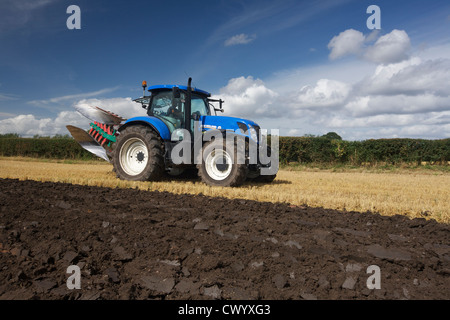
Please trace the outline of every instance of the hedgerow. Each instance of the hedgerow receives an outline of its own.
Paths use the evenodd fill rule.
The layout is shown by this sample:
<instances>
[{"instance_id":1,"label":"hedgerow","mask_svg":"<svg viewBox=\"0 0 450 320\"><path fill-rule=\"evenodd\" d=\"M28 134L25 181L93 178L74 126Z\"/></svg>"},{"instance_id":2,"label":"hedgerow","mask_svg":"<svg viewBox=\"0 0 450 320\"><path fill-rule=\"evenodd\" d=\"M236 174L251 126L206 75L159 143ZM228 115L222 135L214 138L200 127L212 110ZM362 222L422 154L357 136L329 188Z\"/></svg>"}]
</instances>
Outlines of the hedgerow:
<instances>
[{"instance_id":1,"label":"hedgerow","mask_svg":"<svg viewBox=\"0 0 450 320\"><path fill-rule=\"evenodd\" d=\"M280 136L279 141L279 149L280 163L287 164L294 162L308 164L312 163L335 164L339 163L356 165L367 164L386 163L391 164L427 162L437 164L447 164L450 160L450 138L438 140L412 139L373 139L361 141L347 141L339 139L331 139L327 136L317 137L290 137ZM0 156L18 156L63 159L96 159L97 157L85 150L72 138L65 137L47 138L49 137L23 138L13 135L2 135L0 139Z\"/></svg>"}]
</instances>

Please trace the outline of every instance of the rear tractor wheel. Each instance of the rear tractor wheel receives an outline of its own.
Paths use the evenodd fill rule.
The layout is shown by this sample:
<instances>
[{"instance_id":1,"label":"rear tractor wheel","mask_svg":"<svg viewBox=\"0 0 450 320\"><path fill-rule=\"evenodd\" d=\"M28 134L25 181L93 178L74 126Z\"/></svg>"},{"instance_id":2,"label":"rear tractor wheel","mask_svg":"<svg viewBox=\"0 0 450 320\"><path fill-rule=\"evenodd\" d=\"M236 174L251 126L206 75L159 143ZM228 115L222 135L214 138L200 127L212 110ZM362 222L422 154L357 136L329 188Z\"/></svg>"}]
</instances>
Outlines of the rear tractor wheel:
<instances>
[{"instance_id":1,"label":"rear tractor wheel","mask_svg":"<svg viewBox=\"0 0 450 320\"><path fill-rule=\"evenodd\" d=\"M113 146L112 156L114 168L118 178L125 180L139 181L158 180L164 172L163 146L159 137L151 128L143 126L130 126L121 131L116 142Z\"/></svg>"}]
</instances>

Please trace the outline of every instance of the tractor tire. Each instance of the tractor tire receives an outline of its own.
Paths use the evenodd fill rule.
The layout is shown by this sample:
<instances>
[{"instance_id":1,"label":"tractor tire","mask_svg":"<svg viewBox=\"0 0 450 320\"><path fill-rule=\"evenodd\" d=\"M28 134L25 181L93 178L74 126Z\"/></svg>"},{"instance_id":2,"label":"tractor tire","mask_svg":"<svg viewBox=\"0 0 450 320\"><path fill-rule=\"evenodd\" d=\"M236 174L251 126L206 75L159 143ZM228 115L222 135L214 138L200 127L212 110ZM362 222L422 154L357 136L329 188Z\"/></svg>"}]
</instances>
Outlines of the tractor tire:
<instances>
[{"instance_id":1,"label":"tractor tire","mask_svg":"<svg viewBox=\"0 0 450 320\"><path fill-rule=\"evenodd\" d=\"M244 151L242 150L238 150L236 145L234 145L234 156L226 150L224 141L212 141L207 143L203 147L202 152L200 152L197 166L198 170L198 174L202 181L207 184L212 186L235 187L244 183L246 179L248 169L246 164L239 164L238 161L239 154L242 155Z\"/></svg>"},{"instance_id":2,"label":"tractor tire","mask_svg":"<svg viewBox=\"0 0 450 320\"><path fill-rule=\"evenodd\" d=\"M269 183L273 182L276 177L276 174L272 175L260 175L252 180L253 182L262 183Z\"/></svg>"},{"instance_id":3,"label":"tractor tire","mask_svg":"<svg viewBox=\"0 0 450 320\"><path fill-rule=\"evenodd\" d=\"M275 179L277 174L276 173L272 175L261 175L261 169L258 168L253 165L249 165L249 168L247 176L247 180L258 183L270 183ZM271 149L268 145L267 148L267 156L271 157Z\"/></svg>"},{"instance_id":4,"label":"tractor tire","mask_svg":"<svg viewBox=\"0 0 450 320\"><path fill-rule=\"evenodd\" d=\"M115 144L114 142L112 153L113 164L117 177L123 180L140 181L145 181L149 180L154 181L160 179L164 173L164 155L163 146L160 137L150 127L136 125L125 128L118 136Z\"/></svg>"},{"instance_id":5,"label":"tractor tire","mask_svg":"<svg viewBox=\"0 0 450 320\"><path fill-rule=\"evenodd\" d=\"M277 174L269 175L261 175L260 170L261 169L257 169L250 167L249 168L247 176L247 180L250 182L261 183L271 183L276 178Z\"/></svg>"}]
</instances>

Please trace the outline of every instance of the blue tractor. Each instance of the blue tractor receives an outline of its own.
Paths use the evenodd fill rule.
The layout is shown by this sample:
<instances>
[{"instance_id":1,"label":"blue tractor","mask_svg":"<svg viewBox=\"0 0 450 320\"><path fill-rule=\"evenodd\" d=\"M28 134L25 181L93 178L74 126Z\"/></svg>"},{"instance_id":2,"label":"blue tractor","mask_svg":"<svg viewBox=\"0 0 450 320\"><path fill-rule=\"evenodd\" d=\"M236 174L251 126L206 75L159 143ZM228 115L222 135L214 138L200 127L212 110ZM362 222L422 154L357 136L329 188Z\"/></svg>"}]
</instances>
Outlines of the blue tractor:
<instances>
[{"instance_id":1,"label":"blue tractor","mask_svg":"<svg viewBox=\"0 0 450 320\"><path fill-rule=\"evenodd\" d=\"M177 85L156 85L147 88L150 95L146 95L147 83L143 82L144 93L142 97L134 100L142 105L148 114L126 120L117 115L97 107L77 110L93 121L89 132L73 126L66 127L83 148L112 163L116 174L120 179L138 181L157 181L167 174L174 176L182 174L186 170L197 170L202 181L208 185L229 187L238 186L248 179L257 182L271 182L275 179L278 168L278 161L261 161L263 151L267 160L271 155L271 149L261 140L260 127L253 121L234 117L218 116L216 112L223 112L222 100L211 99L211 93L191 87L191 78L189 78L187 86ZM268 174L263 172L265 168L271 168Z\"/></svg>"}]
</instances>

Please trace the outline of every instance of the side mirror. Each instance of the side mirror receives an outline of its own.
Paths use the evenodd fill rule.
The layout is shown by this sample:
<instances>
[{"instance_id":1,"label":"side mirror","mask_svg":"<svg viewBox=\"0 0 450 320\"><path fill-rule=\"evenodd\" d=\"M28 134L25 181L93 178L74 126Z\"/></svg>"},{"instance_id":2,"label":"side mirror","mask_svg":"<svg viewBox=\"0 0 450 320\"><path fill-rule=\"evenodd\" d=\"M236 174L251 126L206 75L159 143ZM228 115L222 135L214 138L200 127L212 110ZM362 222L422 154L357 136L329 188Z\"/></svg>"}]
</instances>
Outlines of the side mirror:
<instances>
[{"instance_id":1,"label":"side mirror","mask_svg":"<svg viewBox=\"0 0 450 320\"><path fill-rule=\"evenodd\" d=\"M177 99L181 97L180 89L177 87L172 87L173 98L176 98Z\"/></svg>"}]
</instances>

